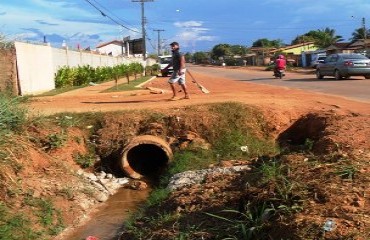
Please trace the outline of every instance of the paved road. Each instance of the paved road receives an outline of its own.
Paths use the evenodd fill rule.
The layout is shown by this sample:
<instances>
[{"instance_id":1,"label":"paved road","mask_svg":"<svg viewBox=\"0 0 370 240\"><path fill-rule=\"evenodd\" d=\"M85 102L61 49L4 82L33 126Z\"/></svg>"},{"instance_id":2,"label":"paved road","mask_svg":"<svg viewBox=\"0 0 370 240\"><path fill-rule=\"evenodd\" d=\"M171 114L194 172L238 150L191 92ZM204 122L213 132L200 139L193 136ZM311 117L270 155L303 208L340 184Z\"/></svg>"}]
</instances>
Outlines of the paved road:
<instances>
[{"instance_id":1,"label":"paved road","mask_svg":"<svg viewBox=\"0 0 370 240\"><path fill-rule=\"evenodd\" d=\"M351 77L351 79L341 80L336 80L331 77L326 77L321 80L316 79L315 74L299 73L293 73L287 72L286 77L282 79L276 79L272 76L272 72L266 71L254 70L227 69L211 67L204 67L193 65L188 66L190 71L226 78L233 80L242 81L260 84L265 84L299 89L341 96L347 98L366 102L370 102L370 80L362 77Z\"/></svg>"}]
</instances>

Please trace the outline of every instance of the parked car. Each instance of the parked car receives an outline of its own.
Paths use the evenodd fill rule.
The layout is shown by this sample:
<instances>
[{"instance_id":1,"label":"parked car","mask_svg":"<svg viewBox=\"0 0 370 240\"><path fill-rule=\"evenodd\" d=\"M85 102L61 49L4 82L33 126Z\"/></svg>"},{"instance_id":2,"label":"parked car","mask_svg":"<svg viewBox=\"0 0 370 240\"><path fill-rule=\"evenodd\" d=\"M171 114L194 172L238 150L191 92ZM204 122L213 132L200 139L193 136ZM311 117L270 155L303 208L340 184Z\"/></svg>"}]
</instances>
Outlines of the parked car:
<instances>
[{"instance_id":1,"label":"parked car","mask_svg":"<svg viewBox=\"0 0 370 240\"><path fill-rule=\"evenodd\" d=\"M172 55L163 55L158 57L158 61L160 65L162 76L166 77L167 76L172 74L173 72L173 68L172 66L165 71L164 70L172 60Z\"/></svg>"},{"instance_id":2,"label":"parked car","mask_svg":"<svg viewBox=\"0 0 370 240\"><path fill-rule=\"evenodd\" d=\"M326 58L326 55L318 55L316 59L311 62L311 66L312 68L316 68L319 64L324 62Z\"/></svg>"},{"instance_id":3,"label":"parked car","mask_svg":"<svg viewBox=\"0 0 370 240\"><path fill-rule=\"evenodd\" d=\"M350 54L339 53L337 54L328 55L324 62L319 64L316 69L316 75L317 79L321 79L325 76L334 76L338 80L344 78L348 78L352 76L363 76L367 79L370 79L370 59L365 56L361 54L354 53Z\"/></svg>"}]
</instances>

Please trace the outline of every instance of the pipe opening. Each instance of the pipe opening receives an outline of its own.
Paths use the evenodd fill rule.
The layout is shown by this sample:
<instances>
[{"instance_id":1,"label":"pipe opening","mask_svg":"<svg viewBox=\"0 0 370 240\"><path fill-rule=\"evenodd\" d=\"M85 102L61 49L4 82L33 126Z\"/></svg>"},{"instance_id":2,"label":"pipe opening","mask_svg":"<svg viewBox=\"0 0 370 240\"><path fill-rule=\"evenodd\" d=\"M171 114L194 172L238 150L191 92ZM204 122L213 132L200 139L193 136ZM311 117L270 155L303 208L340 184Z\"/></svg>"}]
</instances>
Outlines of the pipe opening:
<instances>
[{"instance_id":1,"label":"pipe opening","mask_svg":"<svg viewBox=\"0 0 370 240\"><path fill-rule=\"evenodd\" d=\"M162 139L158 137L150 135L141 135L143 136L138 136L131 140L129 144L123 149L121 161L121 166L125 174L133 178L138 179L143 176L154 177L158 176L167 165L172 159L172 151L168 143Z\"/></svg>"},{"instance_id":2,"label":"pipe opening","mask_svg":"<svg viewBox=\"0 0 370 240\"><path fill-rule=\"evenodd\" d=\"M127 159L129 164L134 171L142 175L147 176L151 176L159 174L161 170L165 167L169 161L169 157L165 151L160 147L156 145L152 144L140 144L130 149L127 153Z\"/></svg>"}]
</instances>

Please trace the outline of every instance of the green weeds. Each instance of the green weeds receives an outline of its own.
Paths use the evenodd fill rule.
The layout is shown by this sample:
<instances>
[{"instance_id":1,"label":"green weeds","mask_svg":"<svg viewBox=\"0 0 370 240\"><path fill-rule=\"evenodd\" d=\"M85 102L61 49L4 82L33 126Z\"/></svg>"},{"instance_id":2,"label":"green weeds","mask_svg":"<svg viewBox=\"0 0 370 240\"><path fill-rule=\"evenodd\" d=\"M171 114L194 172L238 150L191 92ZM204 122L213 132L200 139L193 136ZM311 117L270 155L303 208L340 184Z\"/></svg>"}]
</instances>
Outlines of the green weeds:
<instances>
[{"instance_id":1,"label":"green weeds","mask_svg":"<svg viewBox=\"0 0 370 240\"><path fill-rule=\"evenodd\" d=\"M334 173L343 179L353 180L353 179L358 172L358 170L356 166L352 165L346 165L344 166L338 166L335 172Z\"/></svg>"},{"instance_id":2,"label":"green weeds","mask_svg":"<svg viewBox=\"0 0 370 240\"><path fill-rule=\"evenodd\" d=\"M44 144L44 148L47 150L51 150L56 149L62 147L66 143L67 139L67 134L63 131L59 132L61 133L54 133L50 134L46 137L46 141Z\"/></svg>"},{"instance_id":3,"label":"green weeds","mask_svg":"<svg viewBox=\"0 0 370 240\"><path fill-rule=\"evenodd\" d=\"M39 198L27 197L25 199L25 204L30 206L34 208L35 210L35 214L38 218L40 224L44 227L48 229L48 234L52 235L56 235L64 229L63 221L61 217L61 212L57 209L54 206L51 201L51 200Z\"/></svg>"},{"instance_id":4,"label":"green weeds","mask_svg":"<svg viewBox=\"0 0 370 240\"><path fill-rule=\"evenodd\" d=\"M92 166L96 163L96 155L92 153L89 153L84 155L80 154L77 154L74 158L75 162L83 168L88 168Z\"/></svg>"},{"instance_id":5,"label":"green weeds","mask_svg":"<svg viewBox=\"0 0 370 240\"><path fill-rule=\"evenodd\" d=\"M34 229L29 218L20 213L12 213L9 208L8 208L0 201L0 239L13 240L25 240L23 239L33 240L40 239L40 233L34 231Z\"/></svg>"}]
</instances>

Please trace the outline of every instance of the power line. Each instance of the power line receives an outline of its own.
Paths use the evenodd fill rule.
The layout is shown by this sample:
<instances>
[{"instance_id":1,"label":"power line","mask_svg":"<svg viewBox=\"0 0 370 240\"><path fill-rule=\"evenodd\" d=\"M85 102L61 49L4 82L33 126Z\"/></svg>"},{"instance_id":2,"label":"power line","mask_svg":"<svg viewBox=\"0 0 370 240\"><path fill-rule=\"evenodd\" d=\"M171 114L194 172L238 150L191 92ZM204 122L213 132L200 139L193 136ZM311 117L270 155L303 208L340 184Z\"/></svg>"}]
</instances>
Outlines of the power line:
<instances>
[{"instance_id":1,"label":"power line","mask_svg":"<svg viewBox=\"0 0 370 240\"><path fill-rule=\"evenodd\" d=\"M107 8L105 7L96 0L93 0L96 4L102 8L107 12L108 12L117 19L129 26L131 25L131 27L135 27L133 25L126 21L121 18Z\"/></svg>"},{"instance_id":2,"label":"power line","mask_svg":"<svg viewBox=\"0 0 370 240\"><path fill-rule=\"evenodd\" d=\"M126 26L122 24L105 13L99 8L90 1L88 0L84 0L87 2L92 6L98 11L100 12L103 17L107 17L108 18L115 23L120 26L124 28L133 32L140 33L140 32Z\"/></svg>"}]
</instances>

